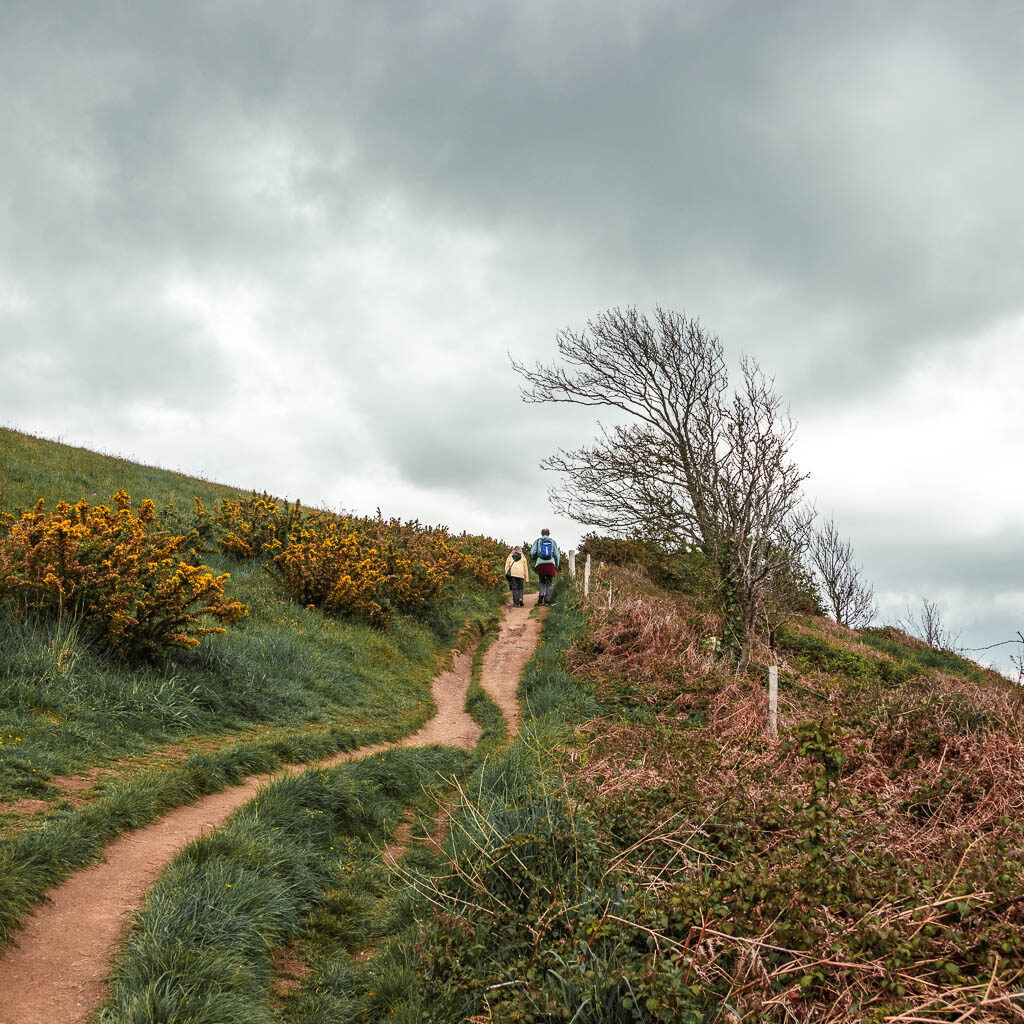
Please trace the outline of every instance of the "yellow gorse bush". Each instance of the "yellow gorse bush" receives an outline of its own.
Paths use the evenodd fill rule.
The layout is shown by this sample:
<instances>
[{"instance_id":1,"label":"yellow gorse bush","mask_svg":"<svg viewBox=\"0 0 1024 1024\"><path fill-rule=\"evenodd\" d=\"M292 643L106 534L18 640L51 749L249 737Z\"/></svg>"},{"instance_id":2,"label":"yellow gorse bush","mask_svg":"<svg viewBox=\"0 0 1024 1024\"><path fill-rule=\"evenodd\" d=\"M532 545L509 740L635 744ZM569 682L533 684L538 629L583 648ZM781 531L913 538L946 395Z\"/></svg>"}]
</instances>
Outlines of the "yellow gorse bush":
<instances>
[{"instance_id":1,"label":"yellow gorse bush","mask_svg":"<svg viewBox=\"0 0 1024 1024\"><path fill-rule=\"evenodd\" d=\"M493 586L499 582L503 550L494 540L464 534L455 538L443 527L424 527L416 521L385 520L379 512L375 518L336 515L319 510L307 511L297 502L293 505L277 503L266 495L255 495L251 498L223 502L215 520L223 532L219 542L224 551L240 559L265 556L291 596L304 605L318 607L334 615L359 617L384 625L395 613L420 614L446 593L446 589L456 577L471 577Z\"/></svg>"},{"instance_id":2,"label":"yellow gorse bush","mask_svg":"<svg viewBox=\"0 0 1024 1024\"><path fill-rule=\"evenodd\" d=\"M317 518L323 514L319 512L307 513L299 500L293 505L286 502L279 503L266 494L254 494L248 498L223 501L213 517L214 527L221 532L217 541L224 552L241 561L279 553L288 542L292 532L296 530L308 519Z\"/></svg>"},{"instance_id":3,"label":"yellow gorse bush","mask_svg":"<svg viewBox=\"0 0 1024 1024\"><path fill-rule=\"evenodd\" d=\"M225 631L223 627L205 622L235 623L248 611L247 607L223 594L228 574L214 576L205 565L194 565L182 560L179 552L194 540L193 534L177 535L160 529L152 500L142 500L137 513L132 511L130 495L121 490L113 496L114 508L82 501L74 505L62 501L49 513L43 500L19 516L0 515L0 598L11 600L17 614L40 612L74 616L92 636L124 657L150 656L170 647L196 648L204 635Z\"/></svg>"}]
</instances>

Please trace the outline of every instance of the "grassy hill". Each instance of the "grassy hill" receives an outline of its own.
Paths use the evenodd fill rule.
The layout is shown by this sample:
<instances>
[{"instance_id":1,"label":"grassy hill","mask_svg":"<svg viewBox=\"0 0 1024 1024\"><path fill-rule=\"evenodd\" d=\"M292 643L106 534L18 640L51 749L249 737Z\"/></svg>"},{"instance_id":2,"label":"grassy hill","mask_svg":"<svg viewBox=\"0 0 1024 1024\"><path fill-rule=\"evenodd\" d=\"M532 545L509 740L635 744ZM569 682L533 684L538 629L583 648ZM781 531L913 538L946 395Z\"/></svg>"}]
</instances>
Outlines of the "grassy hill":
<instances>
[{"instance_id":1,"label":"grassy hill","mask_svg":"<svg viewBox=\"0 0 1024 1024\"><path fill-rule=\"evenodd\" d=\"M363 614L324 614L313 599L296 601L266 553L244 558L217 539L225 532L196 513L195 498L212 510L241 496L239 490L3 429L0 433L0 512L19 513L44 498L49 512L61 501L113 506L116 491L128 492L137 511L150 498L161 521L181 533L198 522L204 529L176 554L190 564L201 560L216 577L226 573L225 592L249 611L221 634L202 636L198 648L170 647L146 658L122 654L73 609L26 611L14 597L0 600L0 942L51 882L96 856L110 837L149 820L169 807L221 787L246 773L408 734L433 714L429 683L467 620L481 625L494 615L501 591L466 576L451 577L442 599L407 615L401 607L371 623ZM382 522L369 524L393 545L441 542L438 534ZM145 534L145 513L125 511L126 523ZM350 540L367 524L329 524ZM236 539L248 507L235 506L232 523ZM16 591L35 598L43 585ZM484 538L472 542L487 553Z\"/></svg>"},{"instance_id":2,"label":"grassy hill","mask_svg":"<svg viewBox=\"0 0 1024 1024\"><path fill-rule=\"evenodd\" d=\"M1024 987L1024 692L1006 679L948 651L936 651L893 628L848 631L821 617L797 617L780 636L777 651L763 651L761 669L737 680L722 674L700 646L708 630L691 598L649 592L621 572L618 585L635 598L616 611L598 611L587 642L576 647L572 667L619 706L614 719L588 731L575 775L637 889L644 923L660 934L708 1006L711 993L746 1020L898 1020L995 1019L1021 1005L1008 995ZM781 666L780 743L766 737L765 663ZM672 1006L671 987L653 996L658 1005Z\"/></svg>"},{"instance_id":3,"label":"grassy hill","mask_svg":"<svg viewBox=\"0 0 1024 1024\"><path fill-rule=\"evenodd\" d=\"M228 486L73 446L0 427L0 507L8 511L30 507L42 496L52 505L61 500L73 502L94 497L105 501L120 488L140 497L150 497L160 509L169 503L185 512L192 507L193 497L198 497L205 505L212 506L222 499L243 496L246 492Z\"/></svg>"}]
</instances>

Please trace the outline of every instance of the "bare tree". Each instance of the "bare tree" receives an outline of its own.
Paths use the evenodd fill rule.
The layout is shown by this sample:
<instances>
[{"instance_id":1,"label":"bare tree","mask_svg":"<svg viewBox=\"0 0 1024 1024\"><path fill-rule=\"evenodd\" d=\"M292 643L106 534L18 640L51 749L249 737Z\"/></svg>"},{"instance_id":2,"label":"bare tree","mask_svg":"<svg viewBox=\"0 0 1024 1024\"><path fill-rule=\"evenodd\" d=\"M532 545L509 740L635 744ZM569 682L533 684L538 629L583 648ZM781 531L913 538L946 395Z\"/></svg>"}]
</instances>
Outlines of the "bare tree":
<instances>
[{"instance_id":1,"label":"bare tree","mask_svg":"<svg viewBox=\"0 0 1024 1024\"><path fill-rule=\"evenodd\" d=\"M877 614L878 610L872 588L862 575L862 568L854 564L852 546L849 540L844 540L840 536L831 518L813 533L809 548L811 561L819 577L826 600L834 618L841 625L856 629L868 625Z\"/></svg>"},{"instance_id":2,"label":"bare tree","mask_svg":"<svg viewBox=\"0 0 1024 1024\"><path fill-rule=\"evenodd\" d=\"M959 653L959 632L955 634L948 630L943 622L937 603L922 597L920 612L916 614L908 607L905 619L899 619L897 625L907 633L916 637L935 650Z\"/></svg>"},{"instance_id":3,"label":"bare tree","mask_svg":"<svg viewBox=\"0 0 1024 1024\"><path fill-rule=\"evenodd\" d=\"M602 312L579 333L564 329L556 338L561 363L531 368L512 362L527 383L522 395L527 402L557 402L611 408L629 416L628 422L602 430L594 445L556 453L541 464L564 475L562 485L550 491L555 509L580 522L618 533L644 535L670 545L697 546L718 576L727 645L733 645L738 663L746 663L757 618L774 584L806 545L810 514L801 511L803 475L790 456L795 428L772 384L751 359L741 361L741 384L731 395L723 350L718 338L681 313L657 309L652 320L630 307Z\"/></svg>"}]
</instances>

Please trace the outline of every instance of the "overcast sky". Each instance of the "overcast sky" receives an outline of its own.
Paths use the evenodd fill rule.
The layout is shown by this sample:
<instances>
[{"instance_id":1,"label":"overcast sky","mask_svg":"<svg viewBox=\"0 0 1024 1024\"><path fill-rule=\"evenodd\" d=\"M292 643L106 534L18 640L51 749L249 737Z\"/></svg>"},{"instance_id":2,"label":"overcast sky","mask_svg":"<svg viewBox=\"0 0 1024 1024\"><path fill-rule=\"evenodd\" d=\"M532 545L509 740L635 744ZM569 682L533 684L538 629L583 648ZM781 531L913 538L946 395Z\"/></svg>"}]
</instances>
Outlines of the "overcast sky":
<instances>
[{"instance_id":1,"label":"overcast sky","mask_svg":"<svg viewBox=\"0 0 1024 1024\"><path fill-rule=\"evenodd\" d=\"M509 359L550 359L556 332L613 305L666 306L698 316L734 356L755 355L792 405L810 497L852 540L890 621L927 594L969 646L1004 640L1024 625L1024 489L1020 465L1024 368L1024 61L1024 8L1019 3L693 2L307 2L0 0L0 422L22 430L316 503L423 519L520 540L547 524L568 548L581 529L550 514L541 457L592 437L594 420L582 410L522 405Z\"/></svg>"}]
</instances>

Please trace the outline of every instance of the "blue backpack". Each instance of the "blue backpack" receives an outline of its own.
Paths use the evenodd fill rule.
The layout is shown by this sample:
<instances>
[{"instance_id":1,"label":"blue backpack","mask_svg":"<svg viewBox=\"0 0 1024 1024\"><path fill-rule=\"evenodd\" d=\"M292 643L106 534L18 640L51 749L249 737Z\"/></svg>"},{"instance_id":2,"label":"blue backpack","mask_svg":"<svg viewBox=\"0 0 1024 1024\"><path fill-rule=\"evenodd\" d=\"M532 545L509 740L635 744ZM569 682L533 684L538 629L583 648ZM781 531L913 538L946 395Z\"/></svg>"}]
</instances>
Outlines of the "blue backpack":
<instances>
[{"instance_id":1,"label":"blue backpack","mask_svg":"<svg viewBox=\"0 0 1024 1024\"><path fill-rule=\"evenodd\" d=\"M539 557L545 559L549 559L553 557L554 545L552 539L549 537L543 537L540 542L539 551Z\"/></svg>"}]
</instances>

